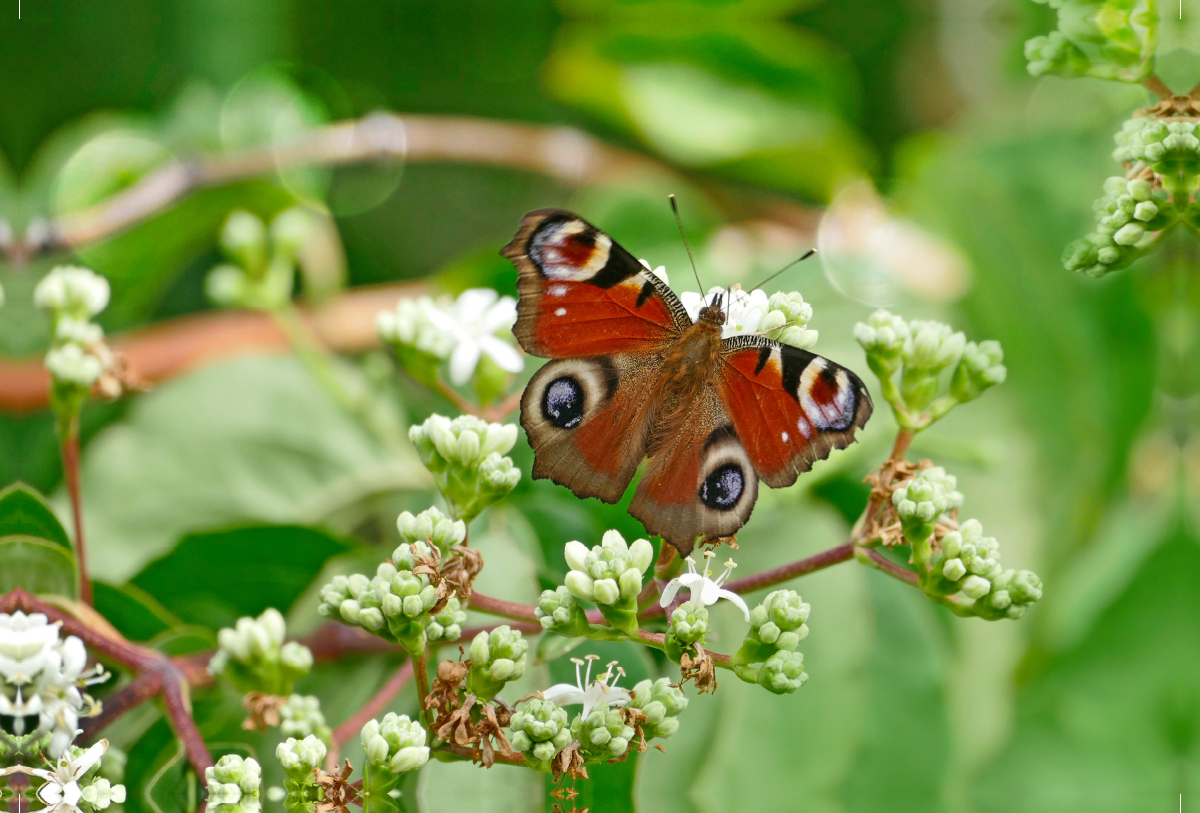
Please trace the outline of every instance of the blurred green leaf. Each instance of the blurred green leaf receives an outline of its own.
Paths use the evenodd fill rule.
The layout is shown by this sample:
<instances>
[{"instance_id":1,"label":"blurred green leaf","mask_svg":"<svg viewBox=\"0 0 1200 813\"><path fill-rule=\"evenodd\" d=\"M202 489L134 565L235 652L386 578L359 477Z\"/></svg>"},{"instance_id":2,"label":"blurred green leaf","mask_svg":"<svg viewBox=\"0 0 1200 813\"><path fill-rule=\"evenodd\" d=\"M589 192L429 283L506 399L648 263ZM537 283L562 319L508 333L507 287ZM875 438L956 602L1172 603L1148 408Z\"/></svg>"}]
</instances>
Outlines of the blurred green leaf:
<instances>
[{"instance_id":1,"label":"blurred green leaf","mask_svg":"<svg viewBox=\"0 0 1200 813\"><path fill-rule=\"evenodd\" d=\"M428 488L428 475L415 457L390 453L315 383L298 361L289 357L249 357L206 367L138 398L125 420L100 432L83 454L82 481L93 575L114 582L125 581L191 530L249 521L316 524L335 512L344 513L372 495L400 490Z\"/></svg>"},{"instance_id":2,"label":"blurred green leaf","mask_svg":"<svg viewBox=\"0 0 1200 813\"><path fill-rule=\"evenodd\" d=\"M33 490L21 483L16 483L0 491L0 537L18 535L34 537L57 544L73 552L73 546L60 522L41 496Z\"/></svg>"},{"instance_id":3,"label":"blurred green leaf","mask_svg":"<svg viewBox=\"0 0 1200 813\"><path fill-rule=\"evenodd\" d=\"M0 594L5 594L17 588L21 588L33 594L52 594L76 599L78 591L78 578L73 551L58 544L30 536L16 535L0 536Z\"/></svg>"},{"instance_id":4,"label":"blurred green leaf","mask_svg":"<svg viewBox=\"0 0 1200 813\"><path fill-rule=\"evenodd\" d=\"M1185 799L1195 792L1200 763L1200 694L1194 676L1200 672L1200 630L1194 622L1200 614L1200 547L1193 538L1180 534L1171 537L1145 561L1126 591L1098 618L1083 641L1044 665L1036 679L1022 690L1018 705L1017 726L1012 741L977 784L973 802L986 813L1018 809L1032 813L1078 809L1101 813L1173 808L1181 792Z\"/></svg>"},{"instance_id":5,"label":"blurred green leaf","mask_svg":"<svg viewBox=\"0 0 1200 813\"><path fill-rule=\"evenodd\" d=\"M126 638L133 641L147 641L181 622L148 593L132 584L116 586L100 581L93 581L93 606Z\"/></svg>"},{"instance_id":6,"label":"blurred green leaf","mask_svg":"<svg viewBox=\"0 0 1200 813\"><path fill-rule=\"evenodd\" d=\"M149 565L130 582L155 598L166 608L184 621L214 629L233 625L239 617L258 615L271 606L285 613L320 571L326 560L349 549L349 543L322 530L298 526L277 526L259 525L193 534L184 537L170 554Z\"/></svg>"},{"instance_id":7,"label":"blurred green leaf","mask_svg":"<svg viewBox=\"0 0 1200 813\"><path fill-rule=\"evenodd\" d=\"M923 594L893 579L871 578L869 590L876 623L876 640L866 672L870 683L866 727L856 763L845 780L841 794L848 810L866 813L912 811L935 813L946 809L943 794L951 746L943 684L947 659L945 633L935 616L938 610ZM904 732L904 748L897 748L897 732Z\"/></svg>"}]
</instances>

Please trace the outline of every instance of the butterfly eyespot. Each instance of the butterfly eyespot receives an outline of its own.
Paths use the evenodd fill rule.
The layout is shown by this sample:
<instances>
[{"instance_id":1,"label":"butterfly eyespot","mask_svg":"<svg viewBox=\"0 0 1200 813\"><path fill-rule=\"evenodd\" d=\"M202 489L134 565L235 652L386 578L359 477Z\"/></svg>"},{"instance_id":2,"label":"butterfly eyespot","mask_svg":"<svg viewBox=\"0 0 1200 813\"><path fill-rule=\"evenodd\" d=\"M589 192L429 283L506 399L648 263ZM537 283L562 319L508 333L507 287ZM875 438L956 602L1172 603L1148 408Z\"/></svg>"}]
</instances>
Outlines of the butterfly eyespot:
<instances>
[{"instance_id":1,"label":"butterfly eyespot","mask_svg":"<svg viewBox=\"0 0 1200 813\"><path fill-rule=\"evenodd\" d=\"M583 385L576 379L569 376L562 376L549 383L545 388L541 404L543 417L556 428L571 429L579 425L585 412L585 399Z\"/></svg>"},{"instance_id":2,"label":"butterfly eyespot","mask_svg":"<svg viewBox=\"0 0 1200 813\"><path fill-rule=\"evenodd\" d=\"M732 510L736 507L745 489L745 478L741 467L735 463L727 463L713 470L701 484L698 495L701 502L711 509L722 511Z\"/></svg>"}]
</instances>

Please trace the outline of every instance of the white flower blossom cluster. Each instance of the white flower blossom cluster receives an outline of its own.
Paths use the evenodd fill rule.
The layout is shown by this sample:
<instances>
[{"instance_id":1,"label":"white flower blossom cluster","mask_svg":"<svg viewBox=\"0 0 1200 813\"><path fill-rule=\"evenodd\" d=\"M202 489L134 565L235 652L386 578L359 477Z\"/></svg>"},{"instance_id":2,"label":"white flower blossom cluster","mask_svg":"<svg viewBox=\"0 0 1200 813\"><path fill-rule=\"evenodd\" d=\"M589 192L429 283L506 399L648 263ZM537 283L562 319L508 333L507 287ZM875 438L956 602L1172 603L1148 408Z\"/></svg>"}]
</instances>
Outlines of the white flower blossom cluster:
<instances>
[{"instance_id":1,"label":"white flower blossom cluster","mask_svg":"<svg viewBox=\"0 0 1200 813\"><path fill-rule=\"evenodd\" d=\"M86 390L102 376L110 362L109 353L102 343L103 329L89 320L104 310L110 299L110 288L105 278L86 268L71 266L58 266L39 282L34 292L34 305L51 312L53 324L53 345L45 357L45 365L56 383L70 385Z\"/></svg>"},{"instance_id":2,"label":"white flower blossom cluster","mask_svg":"<svg viewBox=\"0 0 1200 813\"><path fill-rule=\"evenodd\" d=\"M75 748L65 752L53 762L50 770L31 768L21 765L0 770L0 777L21 773L44 781L36 790L36 796L45 806L40 813L93 813L109 808L113 804L123 804L126 799L126 788L121 784L114 785L107 779L96 776L88 777L98 770L102 757L109 747L108 740L101 740L87 749Z\"/></svg>"},{"instance_id":3,"label":"white flower blossom cluster","mask_svg":"<svg viewBox=\"0 0 1200 813\"><path fill-rule=\"evenodd\" d=\"M726 320L722 328L722 339L740 335L763 335L786 344L807 350L815 346L819 333L806 327L812 316L812 308L798 292L778 292L770 297L762 290L745 291L735 284L730 288L714 287L704 296L696 292L686 291L680 294L680 299L692 321L698 321L700 310L715 303L717 297L721 297Z\"/></svg>"},{"instance_id":4,"label":"white flower blossom cluster","mask_svg":"<svg viewBox=\"0 0 1200 813\"><path fill-rule=\"evenodd\" d=\"M102 667L87 668L87 653L82 641L76 636L60 637L60 623L49 623L44 613L26 614L19 611L12 614L0 614L0 715L4 729L20 737L28 735L51 735L46 751L54 758L61 756L76 735L79 717L98 713L100 705L80 689L108 678ZM28 727L34 717L37 725Z\"/></svg>"},{"instance_id":5,"label":"white flower blossom cluster","mask_svg":"<svg viewBox=\"0 0 1200 813\"><path fill-rule=\"evenodd\" d=\"M450 381L458 387L471 380L482 357L486 356L502 370L512 373L521 371L524 366L523 357L514 346L496 334L510 330L517 320L516 300L486 288L465 290L457 299L423 297L416 299L402 299L394 309L380 312L377 317L377 331L385 342L413 347L425 354L440 360L449 359Z\"/></svg>"}]
</instances>

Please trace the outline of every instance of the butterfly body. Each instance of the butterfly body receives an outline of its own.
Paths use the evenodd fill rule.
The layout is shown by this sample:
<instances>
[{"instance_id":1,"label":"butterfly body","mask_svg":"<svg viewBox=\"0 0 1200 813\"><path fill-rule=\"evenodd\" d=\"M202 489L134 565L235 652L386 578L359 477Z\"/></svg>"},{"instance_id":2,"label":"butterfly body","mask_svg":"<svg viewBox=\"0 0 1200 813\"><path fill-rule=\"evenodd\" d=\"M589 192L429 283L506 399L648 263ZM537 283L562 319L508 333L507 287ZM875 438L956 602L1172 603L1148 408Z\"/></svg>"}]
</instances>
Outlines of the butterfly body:
<instances>
[{"instance_id":1,"label":"butterfly body","mask_svg":"<svg viewBox=\"0 0 1200 813\"><path fill-rule=\"evenodd\" d=\"M687 554L698 536L713 538L731 535L749 519L760 479L775 488L792 484L815 460L849 444L871 413L871 401L857 375L817 355L756 335L723 336L725 317L719 298L702 309L694 322L670 288L604 233L570 212L540 209L525 216L515 238L502 252L518 268L520 296L515 334L525 351L552 359L531 380L522 398L521 420L535 453L534 478L549 478L583 497L595 497L610 503L620 500L643 458L650 462L628 510L648 528Z\"/></svg>"}]
</instances>

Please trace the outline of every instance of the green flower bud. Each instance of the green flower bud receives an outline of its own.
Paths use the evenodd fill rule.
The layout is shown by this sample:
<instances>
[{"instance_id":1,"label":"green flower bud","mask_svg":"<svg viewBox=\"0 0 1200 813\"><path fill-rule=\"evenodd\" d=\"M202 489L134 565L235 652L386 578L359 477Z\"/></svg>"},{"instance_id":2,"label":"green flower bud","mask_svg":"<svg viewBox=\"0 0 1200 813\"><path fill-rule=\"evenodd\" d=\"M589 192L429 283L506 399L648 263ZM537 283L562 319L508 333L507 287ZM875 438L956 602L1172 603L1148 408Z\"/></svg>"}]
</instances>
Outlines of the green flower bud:
<instances>
[{"instance_id":1,"label":"green flower bud","mask_svg":"<svg viewBox=\"0 0 1200 813\"><path fill-rule=\"evenodd\" d=\"M458 598L449 598L441 611L431 617L426 627L426 633L429 641L444 641L449 642L458 640L461 634L462 626L466 623L467 615Z\"/></svg>"},{"instance_id":2,"label":"green flower bud","mask_svg":"<svg viewBox=\"0 0 1200 813\"><path fill-rule=\"evenodd\" d=\"M123 804L126 799L126 789L122 784L113 785L108 778L97 777L81 789L80 800L88 806L93 811L105 810L113 804Z\"/></svg>"},{"instance_id":3,"label":"green flower bud","mask_svg":"<svg viewBox=\"0 0 1200 813\"><path fill-rule=\"evenodd\" d=\"M410 439L427 468L431 471L454 516L467 521L472 519L484 508L504 498L520 480L520 472L503 453L511 449L516 439L516 427L512 425L490 424L472 416L461 416L452 420L434 414L421 425L410 428Z\"/></svg>"},{"instance_id":4,"label":"green flower bud","mask_svg":"<svg viewBox=\"0 0 1200 813\"><path fill-rule=\"evenodd\" d=\"M456 521L446 517L434 506L416 516L406 511L400 514L396 524L404 542L431 542L441 550L443 557L447 555L452 547L461 544L466 537L466 525L462 520Z\"/></svg>"},{"instance_id":5,"label":"green flower bud","mask_svg":"<svg viewBox=\"0 0 1200 813\"><path fill-rule=\"evenodd\" d=\"M320 702L317 697L292 694L280 709L280 730L285 736L300 738L315 737L328 742L331 732L320 709Z\"/></svg>"},{"instance_id":6,"label":"green flower bud","mask_svg":"<svg viewBox=\"0 0 1200 813\"><path fill-rule=\"evenodd\" d=\"M580 753L587 762L594 762L621 757L627 752L630 742L636 733L632 727L625 724L624 717L619 709L610 707L607 703L596 703L585 717L581 714L574 719L571 725L572 739L580 741Z\"/></svg>"},{"instance_id":7,"label":"green flower bud","mask_svg":"<svg viewBox=\"0 0 1200 813\"><path fill-rule=\"evenodd\" d=\"M257 761L252 758L231 754L224 756L213 766L206 769L205 774L206 784L212 794L213 785L235 786L238 791L237 798L232 799L233 804L246 797L258 797L261 790L261 767Z\"/></svg>"},{"instance_id":8,"label":"green flower bud","mask_svg":"<svg viewBox=\"0 0 1200 813\"><path fill-rule=\"evenodd\" d=\"M804 670L802 653L793 651L779 650L766 661L759 671L758 683L770 691L777 694L793 693L807 681L807 674Z\"/></svg>"},{"instance_id":9,"label":"green flower bud","mask_svg":"<svg viewBox=\"0 0 1200 813\"><path fill-rule=\"evenodd\" d=\"M622 593L616 581L612 579L601 579L594 582L594 588L593 586L595 599L599 604L614 604L621 598Z\"/></svg>"},{"instance_id":10,"label":"green flower bud","mask_svg":"<svg viewBox=\"0 0 1200 813\"><path fill-rule=\"evenodd\" d=\"M964 496L956 490L956 478L948 474L942 466L918 471L914 478L893 492L893 502L906 537L914 546L930 537L939 517L947 511L961 507ZM914 557L922 554L914 548Z\"/></svg>"},{"instance_id":11,"label":"green flower bud","mask_svg":"<svg viewBox=\"0 0 1200 813\"><path fill-rule=\"evenodd\" d=\"M220 234L219 240L221 247L231 259L256 278L262 274L267 264L266 227L258 217L246 211L235 210L228 216Z\"/></svg>"},{"instance_id":12,"label":"green flower bud","mask_svg":"<svg viewBox=\"0 0 1200 813\"><path fill-rule=\"evenodd\" d=\"M547 590L542 593L535 611L535 616L544 629L568 637L580 637L586 634L588 625L585 613L575 600L569 587L561 586L554 590Z\"/></svg>"},{"instance_id":13,"label":"green flower bud","mask_svg":"<svg viewBox=\"0 0 1200 813\"><path fill-rule=\"evenodd\" d=\"M1003 382L1006 377L1006 367L1002 364L1003 354L1000 344L995 341L986 341L979 343L969 342L965 345L961 361L954 372L951 385L951 394L961 404L979 397L985 389Z\"/></svg>"},{"instance_id":14,"label":"green flower bud","mask_svg":"<svg viewBox=\"0 0 1200 813\"><path fill-rule=\"evenodd\" d=\"M907 322L885 310L878 310L871 315L866 323L855 324L854 333L855 338L867 353L869 366L882 379L889 379L900 368L902 361L901 355L906 344L910 339L910 331Z\"/></svg>"},{"instance_id":15,"label":"green flower bud","mask_svg":"<svg viewBox=\"0 0 1200 813\"><path fill-rule=\"evenodd\" d=\"M779 650L792 651L807 637L809 630L807 623L811 608L796 592L789 590L777 590L767 595L761 604L753 609L750 616L751 628L733 660L736 665L750 665L764 662Z\"/></svg>"},{"instance_id":16,"label":"green flower bud","mask_svg":"<svg viewBox=\"0 0 1200 813\"><path fill-rule=\"evenodd\" d=\"M219 654L210 661L209 669L212 674L226 677L242 692L259 691L276 695L290 695L293 683L308 672L312 664L312 654L307 648L297 642L283 643L286 633L284 619L277 610L270 608L257 618L245 617L238 620L234 628L225 628L218 632Z\"/></svg>"},{"instance_id":17,"label":"green flower bud","mask_svg":"<svg viewBox=\"0 0 1200 813\"><path fill-rule=\"evenodd\" d=\"M960 332L953 332L949 326L938 322L914 320L909 323L910 336L904 345L902 355L905 365L901 383L901 392L908 411L912 413L919 413L931 404L938 391L938 376L943 369L958 362L965 347L965 335Z\"/></svg>"},{"instance_id":18,"label":"green flower bud","mask_svg":"<svg viewBox=\"0 0 1200 813\"><path fill-rule=\"evenodd\" d=\"M509 740L514 750L522 753L530 767L549 772L552 758L572 741L568 713L549 700L531 699L518 704L511 720Z\"/></svg>"},{"instance_id":19,"label":"green flower bud","mask_svg":"<svg viewBox=\"0 0 1200 813\"><path fill-rule=\"evenodd\" d=\"M270 234L273 247L280 259L293 262L303 248L312 229L312 215L302 207L296 206L283 211L276 216L270 227Z\"/></svg>"},{"instance_id":20,"label":"green flower bud","mask_svg":"<svg viewBox=\"0 0 1200 813\"><path fill-rule=\"evenodd\" d=\"M467 680L468 691L474 694L483 702L489 701L502 690L505 683L523 676L525 668L525 656L528 649L528 643L519 632L506 625L502 625L488 632L481 632L473 639L469 651L471 665Z\"/></svg>"},{"instance_id":21,"label":"green flower bud","mask_svg":"<svg viewBox=\"0 0 1200 813\"><path fill-rule=\"evenodd\" d=\"M420 723L413 721L407 716L388 712L380 721L370 720L362 729L360 737L367 759L367 764L364 773L364 789L373 794L385 794L397 785L402 773L418 769L426 764L429 758L429 749L426 743L426 733Z\"/></svg>"},{"instance_id":22,"label":"green flower bud","mask_svg":"<svg viewBox=\"0 0 1200 813\"><path fill-rule=\"evenodd\" d=\"M691 601L685 601L670 614L668 635L676 639L685 649L698 642L702 643L708 628L708 610L702 606L697 608Z\"/></svg>"},{"instance_id":23,"label":"green flower bud","mask_svg":"<svg viewBox=\"0 0 1200 813\"><path fill-rule=\"evenodd\" d=\"M643 711L648 718L642 725L643 734L648 738L669 738L678 728L678 715L688 707L688 699L681 689L672 685L668 678L660 678L656 681L644 680L633 687L633 698L629 705Z\"/></svg>"},{"instance_id":24,"label":"green flower bud","mask_svg":"<svg viewBox=\"0 0 1200 813\"><path fill-rule=\"evenodd\" d=\"M309 735L300 740L290 737L276 748L276 755L283 768L291 775L297 778L310 778L314 769L321 767L327 752L326 744L316 737Z\"/></svg>"}]
</instances>

